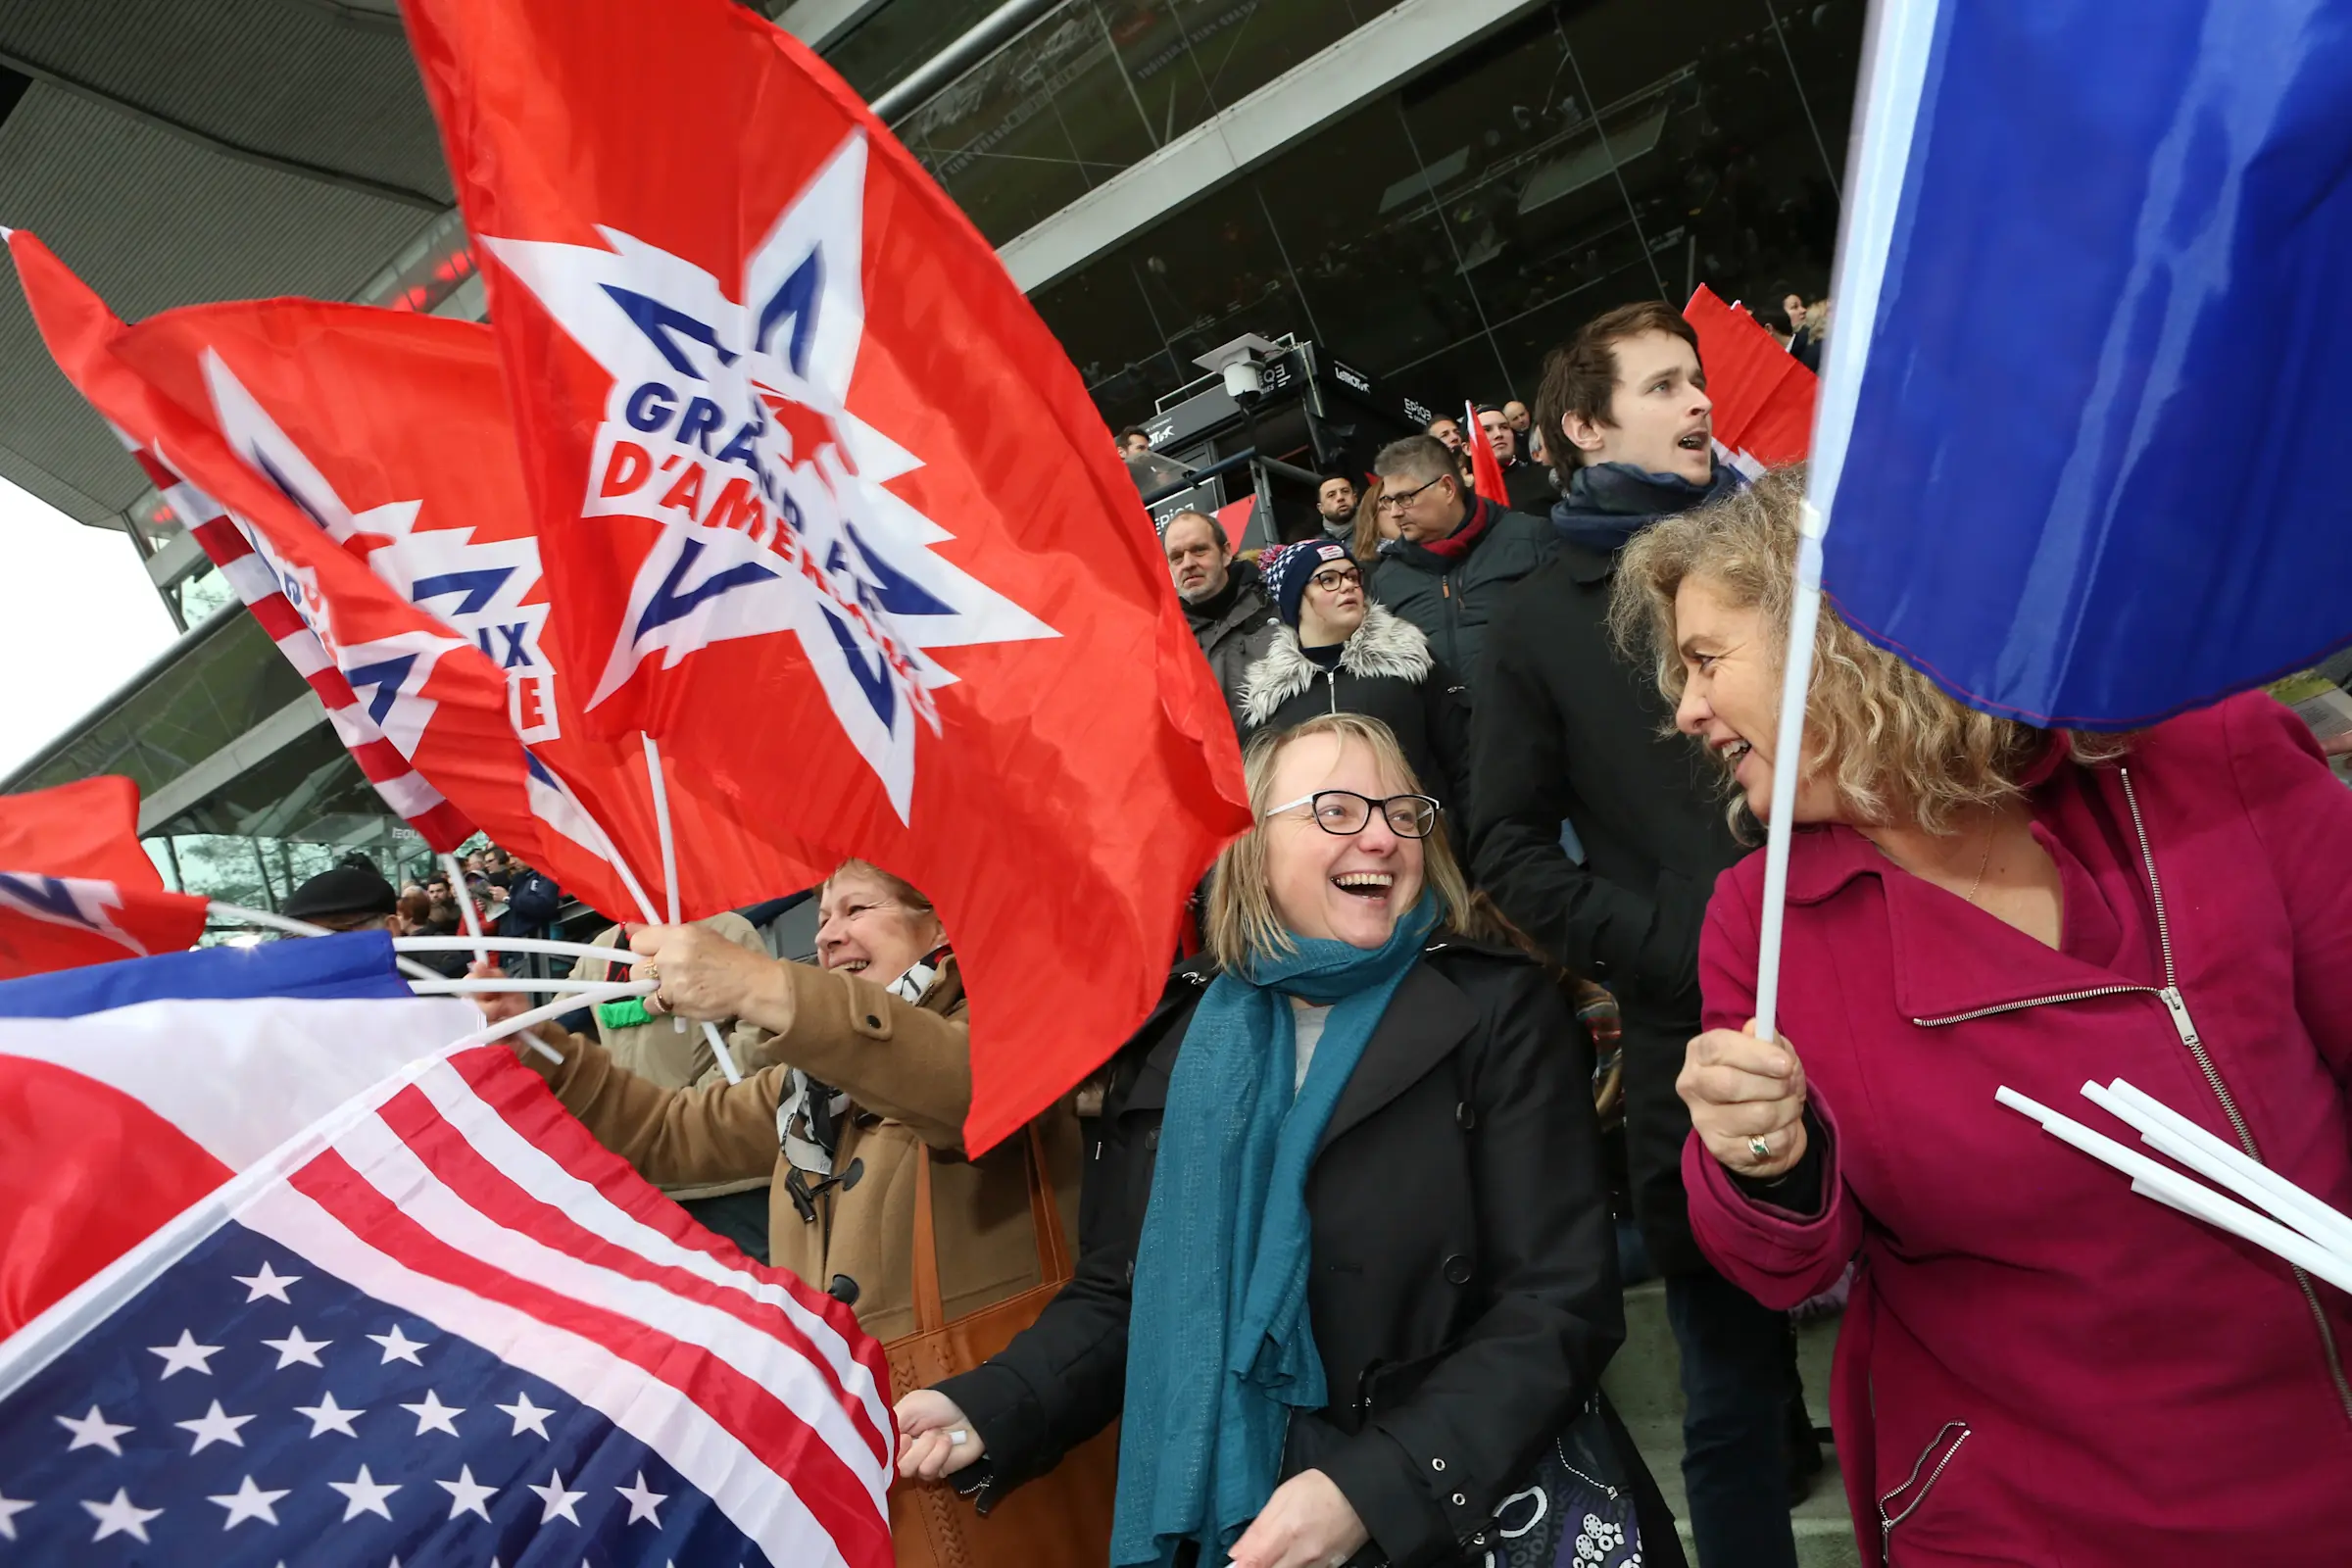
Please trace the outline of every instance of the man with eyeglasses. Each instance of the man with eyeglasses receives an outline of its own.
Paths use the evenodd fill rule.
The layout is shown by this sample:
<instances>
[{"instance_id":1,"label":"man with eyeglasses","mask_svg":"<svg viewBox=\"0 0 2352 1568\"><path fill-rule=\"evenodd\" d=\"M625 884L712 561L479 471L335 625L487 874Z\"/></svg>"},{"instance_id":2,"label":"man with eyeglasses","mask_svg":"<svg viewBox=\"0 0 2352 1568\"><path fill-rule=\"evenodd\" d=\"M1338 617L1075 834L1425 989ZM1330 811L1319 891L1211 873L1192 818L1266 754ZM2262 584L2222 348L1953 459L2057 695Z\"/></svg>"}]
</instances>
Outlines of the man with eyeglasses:
<instances>
[{"instance_id":1,"label":"man with eyeglasses","mask_svg":"<svg viewBox=\"0 0 2352 1568\"><path fill-rule=\"evenodd\" d=\"M1483 670L1486 626L1505 590L1550 558L1555 538L1547 522L1478 498L1461 478L1451 452L1438 440L1424 435L1393 442L1377 455L1373 467L1383 482L1381 511L1396 521L1399 534L1394 550L1384 554L1371 578L1373 598L1423 631L1436 658L1461 677L1475 706Z\"/></svg>"}]
</instances>

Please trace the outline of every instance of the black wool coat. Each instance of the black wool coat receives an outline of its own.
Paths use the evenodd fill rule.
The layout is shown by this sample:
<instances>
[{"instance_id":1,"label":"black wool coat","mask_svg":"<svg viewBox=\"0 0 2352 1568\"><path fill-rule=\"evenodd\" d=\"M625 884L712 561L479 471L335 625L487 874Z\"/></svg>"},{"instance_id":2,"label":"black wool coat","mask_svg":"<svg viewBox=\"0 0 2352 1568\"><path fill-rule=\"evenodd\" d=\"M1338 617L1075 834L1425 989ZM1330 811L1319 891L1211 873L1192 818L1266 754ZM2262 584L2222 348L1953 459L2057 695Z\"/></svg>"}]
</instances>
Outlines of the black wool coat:
<instances>
[{"instance_id":1,"label":"black wool coat","mask_svg":"<svg viewBox=\"0 0 2352 1568\"><path fill-rule=\"evenodd\" d=\"M1441 800L1458 843L1467 811L1470 711L1466 687L1451 669L1432 657L1424 634L1378 604L1370 604L1364 620L1342 647L1339 665L1325 670L1307 658L1294 629L1280 624L1266 652L1252 664L1245 680L1240 705L1244 740L1262 729L1286 730L1320 714L1348 712L1378 718L1392 731L1424 791Z\"/></svg>"},{"instance_id":2,"label":"black wool coat","mask_svg":"<svg viewBox=\"0 0 2352 1568\"><path fill-rule=\"evenodd\" d=\"M1628 1164L1635 1215L1659 1269L1683 1274L1707 1266L1691 1238L1679 1162L1690 1120L1673 1086L1701 1016L1696 968L1699 934L1716 876L1747 852L1729 830L1720 768L1686 737L1664 732L1671 716L1651 673L1617 654L1605 623L1616 558L1563 541L1556 557L1506 595L1491 627L1489 675L1474 715L1470 843L1476 882L1555 963L1609 986L1621 1006ZM1560 847L1560 823L1571 822L1587 856L1580 866Z\"/></svg>"},{"instance_id":3,"label":"black wool coat","mask_svg":"<svg viewBox=\"0 0 2352 1568\"><path fill-rule=\"evenodd\" d=\"M1473 498L1473 505L1493 514L1485 532L1462 559L1449 559L1403 540L1385 547L1366 583L1372 598L1424 631L1434 655L1467 683L1475 706L1481 690L1490 621L1506 590L1552 556L1557 538L1548 521Z\"/></svg>"},{"instance_id":4,"label":"black wool coat","mask_svg":"<svg viewBox=\"0 0 2352 1568\"><path fill-rule=\"evenodd\" d=\"M1324 1411L1293 1420L1283 1474L1319 1468L1341 1489L1373 1537L1358 1560L1409 1567L1480 1561L1493 1508L1530 1480L1541 1450L1592 1395L1623 1333L1622 1304L1590 1095L1591 1046L1550 982L1524 956L1441 934L1399 986L1340 1100L1308 1174L1311 1327L1333 1400ZM988 1446L985 1459L957 1481L987 1494L1042 1474L1119 1414L1124 1392L1130 1287L1171 1076L1193 1010L1214 972L1202 959L1179 966L1158 1008L1117 1057L1086 1187L1081 1258L1072 1282L1000 1356L943 1385ZM1671 1519L1620 1431L1620 1447L1645 1497L1644 1538L1674 1541ZM1151 1433L1126 1429L1122 1443L1151 1442Z\"/></svg>"}]
</instances>

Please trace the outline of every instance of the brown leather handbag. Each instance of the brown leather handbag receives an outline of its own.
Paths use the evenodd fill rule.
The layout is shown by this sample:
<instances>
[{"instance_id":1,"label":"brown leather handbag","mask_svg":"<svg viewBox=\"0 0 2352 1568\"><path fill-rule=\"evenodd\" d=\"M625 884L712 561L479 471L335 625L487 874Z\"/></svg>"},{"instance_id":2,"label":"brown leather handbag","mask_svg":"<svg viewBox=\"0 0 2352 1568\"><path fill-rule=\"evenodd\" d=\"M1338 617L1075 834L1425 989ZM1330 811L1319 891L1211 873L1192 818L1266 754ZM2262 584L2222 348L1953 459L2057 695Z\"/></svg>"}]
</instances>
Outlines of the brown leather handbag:
<instances>
[{"instance_id":1,"label":"brown leather handbag","mask_svg":"<svg viewBox=\"0 0 2352 1568\"><path fill-rule=\"evenodd\" d=\"M1099 1568L1107 1561L1117 1469L1116 1425L1070 1450L1054 1470L997 1499L985 1517L948 1484L896 1480L888 1495L898 1568ZM973 1368L998 1352L1034 1321L1073 1273L1041 1138L1032 1124L1024 1150L1041 1284L954 1321L946 1321L938 1266L930 1149L922 1149L916 1175L912 1269L916 1330L885 1346L894 1399Z\"/></svg>"}]
</instances>

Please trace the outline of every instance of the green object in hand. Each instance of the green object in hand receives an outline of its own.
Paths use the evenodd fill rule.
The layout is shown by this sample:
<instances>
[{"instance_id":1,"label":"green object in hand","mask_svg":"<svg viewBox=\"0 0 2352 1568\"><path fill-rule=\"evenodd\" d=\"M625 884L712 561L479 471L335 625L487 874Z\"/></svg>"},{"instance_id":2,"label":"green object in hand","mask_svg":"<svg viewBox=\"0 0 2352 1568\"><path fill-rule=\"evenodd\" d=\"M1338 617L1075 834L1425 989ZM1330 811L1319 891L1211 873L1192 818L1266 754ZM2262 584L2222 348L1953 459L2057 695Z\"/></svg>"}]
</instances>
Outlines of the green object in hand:
<instances>
[{"instance_id":1,"label":"green object in hand","mask_svg":"<svg viewBox=\"0 0 2352 1568\"><path fill-rule=\"evenodd\" d=\"M596 1012L600 1022L607 1027L616 1029L645 1025L652 1021L652 1015L639 998L625 998L597 1004Z\"/></svg>"}]
</instances>

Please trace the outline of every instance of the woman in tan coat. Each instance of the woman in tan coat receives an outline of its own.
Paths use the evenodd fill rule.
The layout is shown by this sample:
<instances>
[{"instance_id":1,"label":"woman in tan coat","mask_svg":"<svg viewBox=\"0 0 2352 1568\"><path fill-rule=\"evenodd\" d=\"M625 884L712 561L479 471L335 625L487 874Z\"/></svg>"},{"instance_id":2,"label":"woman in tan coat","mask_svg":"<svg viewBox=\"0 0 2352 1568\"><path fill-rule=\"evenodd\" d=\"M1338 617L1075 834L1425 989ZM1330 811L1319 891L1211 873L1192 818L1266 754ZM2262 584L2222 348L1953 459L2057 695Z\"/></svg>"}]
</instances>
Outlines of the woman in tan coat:
<instances>
[{"instance_id":1,"label":"woman in tan coat","mask_svg":"<svg viewBox=\"0 0 2352 1568\"><path fill-rule=\"evenodd\" d=\"M660 982L648 1008L693 1019L741 1019L733 1044L745 1080L667 1089L624 1069L595 1041L551 1033L564 1064L522 1054L589 1131L658 1186L713 1184L770 1175L769 1261L850 1304L866 1331L887 1342L914 1329L911 1260L915 1182L922 1150L930 1149L943 1306L950 1321L1041 1283L1021 1138L1010 1139L974 1161L963 1154L960 1134L971 1092L963 986L935 910L910 885L855 859L839 867L821 889L817 966L772 959L694 925L642 928L632 936L640 977ZM1073 1252L1080 1158L1080 1128L1066 1100L1037 1123Z\"/></svg>"}]
</instances>

